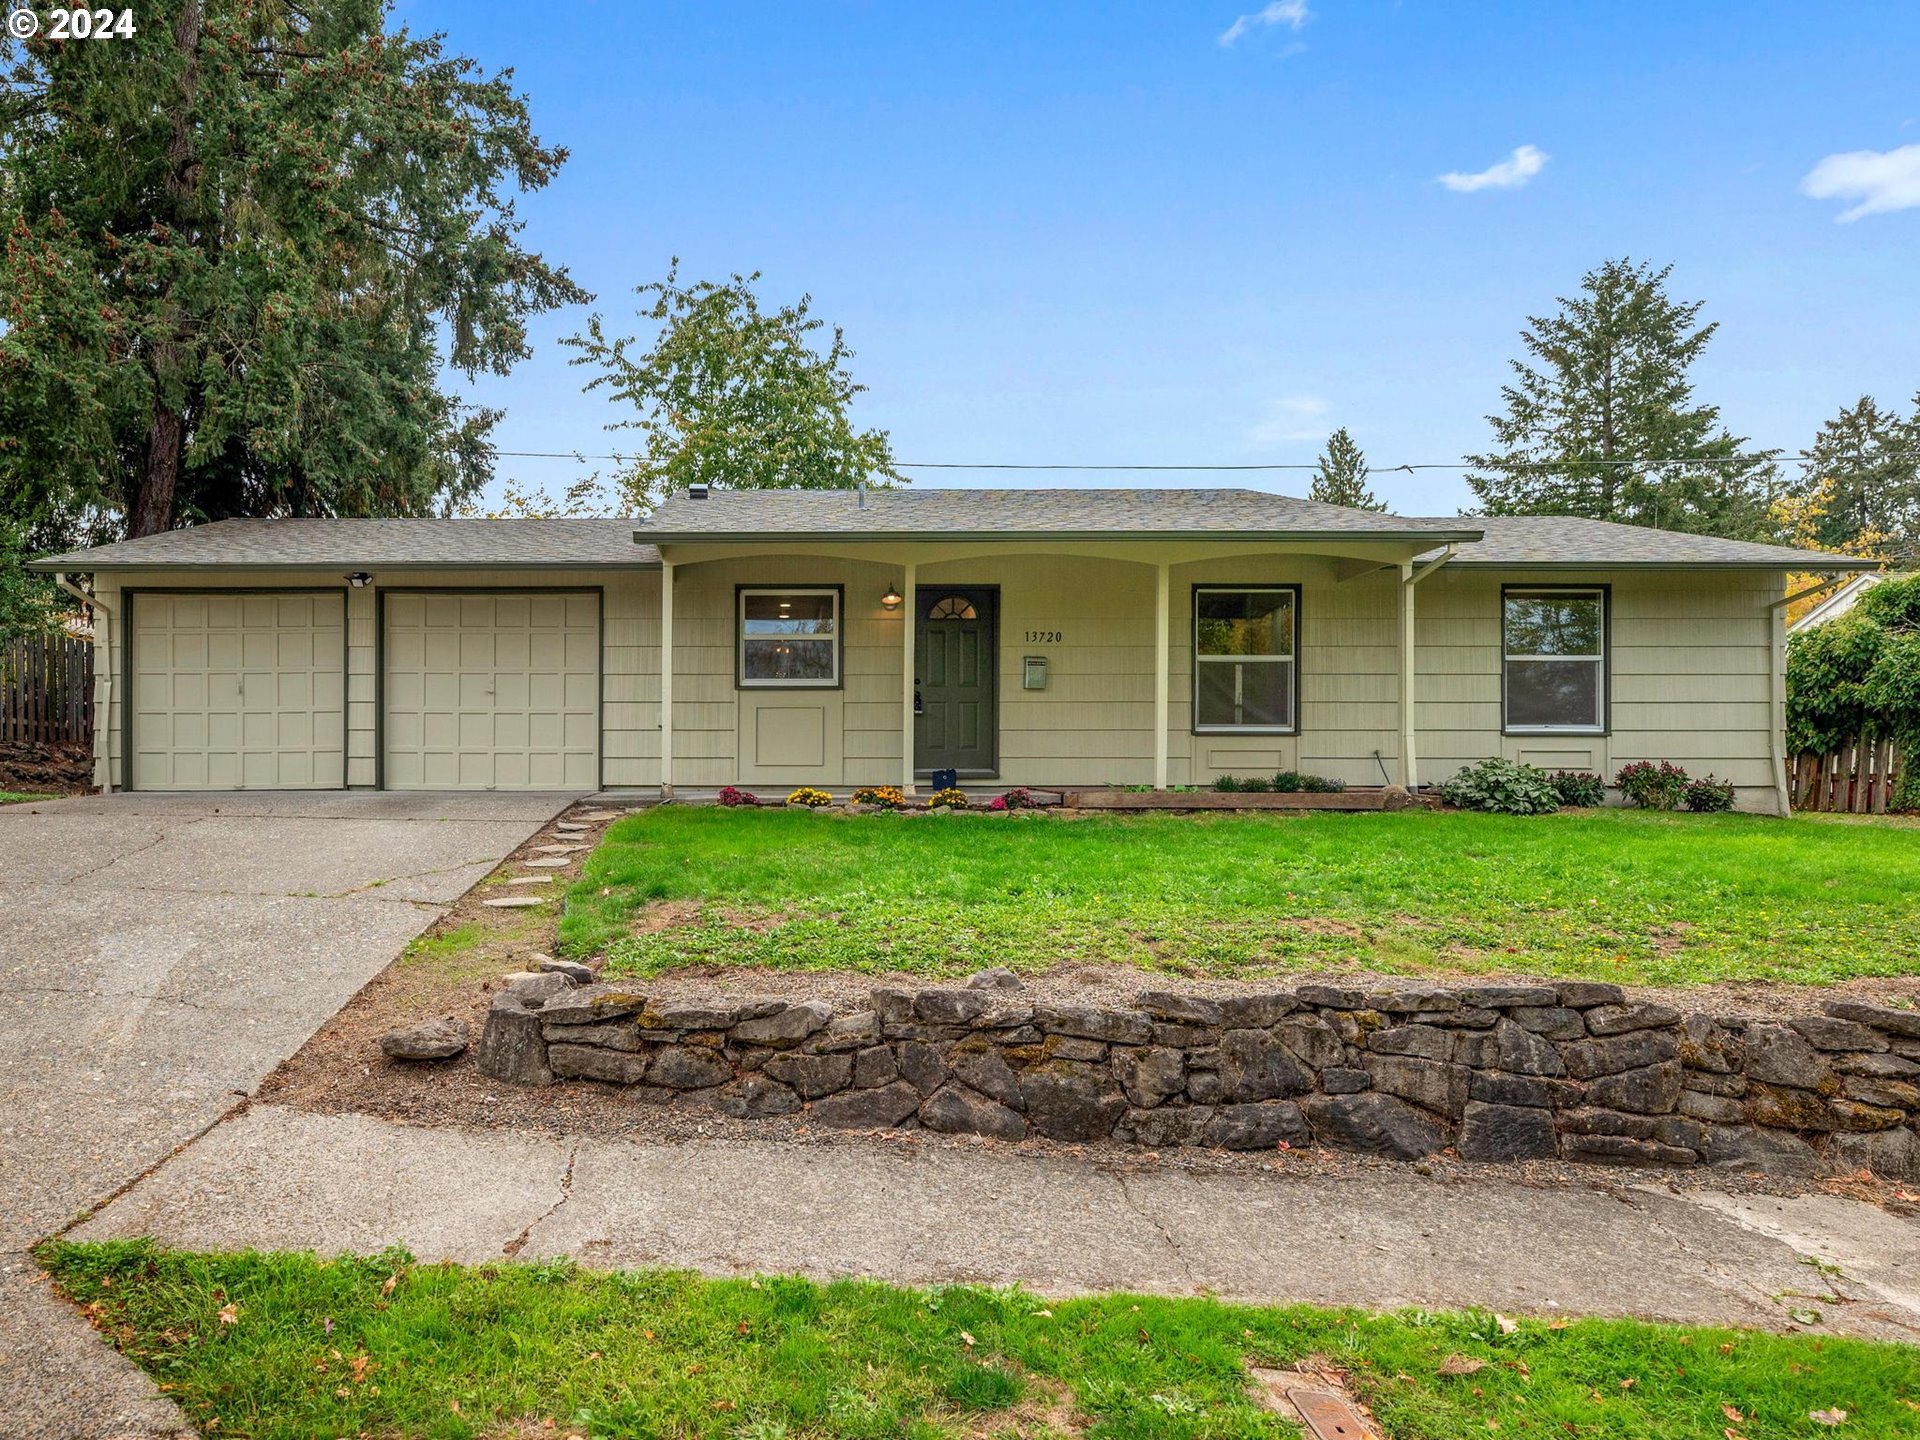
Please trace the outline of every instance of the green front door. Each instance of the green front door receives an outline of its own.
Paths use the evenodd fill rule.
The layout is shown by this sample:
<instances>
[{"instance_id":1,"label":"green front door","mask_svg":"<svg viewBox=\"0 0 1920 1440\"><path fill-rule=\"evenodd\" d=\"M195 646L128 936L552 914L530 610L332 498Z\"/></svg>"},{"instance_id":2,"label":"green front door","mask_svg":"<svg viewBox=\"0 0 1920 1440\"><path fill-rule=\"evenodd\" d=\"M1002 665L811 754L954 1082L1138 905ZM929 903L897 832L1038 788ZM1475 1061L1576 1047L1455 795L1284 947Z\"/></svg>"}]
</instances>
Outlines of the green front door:
<instances>
[{"instance_id":1,"label":"green front door","mask_svg":"<svg viewBox=\"0 0 1920 1440\"><path fill-rule=\"evenodd\" d=\"M916 770L923 774L950 767L963 777L984 778L997 774L997 590L972 587L920 587L916 596Z\"/></svg>"}]
</instances>

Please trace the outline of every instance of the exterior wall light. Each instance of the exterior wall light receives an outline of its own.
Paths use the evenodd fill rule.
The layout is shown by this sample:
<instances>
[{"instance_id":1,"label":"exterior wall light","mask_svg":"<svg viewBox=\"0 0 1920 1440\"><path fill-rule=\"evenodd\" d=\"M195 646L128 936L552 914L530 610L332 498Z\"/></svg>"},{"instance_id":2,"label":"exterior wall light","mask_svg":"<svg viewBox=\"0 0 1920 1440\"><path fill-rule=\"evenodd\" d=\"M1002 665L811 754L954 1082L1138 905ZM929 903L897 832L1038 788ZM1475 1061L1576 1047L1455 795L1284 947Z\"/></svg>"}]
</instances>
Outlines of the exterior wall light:
<instances>
[{"instance_id":1,"label":"exterior wall light","mask_svg":"<svg viewBox=\"0 0 1920 1440\"><path fill-rule=\"evenodd\" d=\"M369 572L361 571L356 571L348 574L344 577L350 586L357 589L365 587L372 583L373 577Z\"/></svg>"},{"instance_id":2,"label":"exterior wall light","mask_svg":"<svg viewBox=\"0 0 1920 1440\"><path fill-rule=\"evenodd\" d=\"M890 585L879 601L884 609L891 611L897 609L903 602L903 597L895 586Z\"/></svg>"}]
</instances>

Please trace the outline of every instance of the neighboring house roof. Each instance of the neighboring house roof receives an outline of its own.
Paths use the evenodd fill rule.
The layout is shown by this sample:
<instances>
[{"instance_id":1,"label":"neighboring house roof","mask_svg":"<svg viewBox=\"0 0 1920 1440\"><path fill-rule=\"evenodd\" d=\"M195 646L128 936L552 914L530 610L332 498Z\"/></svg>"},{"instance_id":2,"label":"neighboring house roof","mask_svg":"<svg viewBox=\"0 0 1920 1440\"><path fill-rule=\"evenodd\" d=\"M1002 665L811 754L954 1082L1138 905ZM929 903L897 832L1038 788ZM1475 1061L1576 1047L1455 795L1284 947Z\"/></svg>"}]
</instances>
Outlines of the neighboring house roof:
<instances>
[{"instance_id":1,"label":"neighboring house roof","mask_svg":"<svg viewBox=\"0 0 1920 1440\"><path fill-rule=\"evenodd\" d=\"M863 498L854 491L717 491L698 499L679 492L645 519L232 519L31 562L36 570L247 568L549 568L582 566L649 569L661 563L654 542L733 541L858 541L1001 538L1297 540L1315 537L1415 541L1434 554L1453 544L1456 564L1513 568L1735 568L1820 571L1870 570L1877 562L1812 551L1557 516L1402 517L1245 489L930 489L918 491L872 489Z\"/></svg>"},{"instance_id":2,"label":"neighboring house roof","mask_svg":"<svg viewBox=\"0 0 1920 1440\"><path fill-rule=\"evenodd\" d=\"M302 569L411 568L546 568L576 566L658 568L660 556L652 546L634 544L632 519L229 519L32 562L33 569L90 571L115 568L265 567Z\"/></svg>"},{"instance_id":3,"label":"neighboring house roof","mask_svg":"<svg viewBox=\"0 0 1920 1440\"><path fill-rule=\"evenodd\" d=\"M1458 517L1484 530L1482 539L1459 547L1453 564L1510 568L1739 568L1780 570L1833 571L1872 569L1878 562L1822 552L1566 516L1481 516Z\"/></svg>"},{"instance_id":4,"label":"neighboring house roof","mask_svg":"<svg viewBox=\"0 0 1920 1440\"><path fill-rule=\"evenodd\" d=\"M863 493L849 490L715 490L699 499L677 491L635 529L636 539L678 542L763 539L878 541L917 538L959 540L1017 535L1062 538L1297 538L1323 534L1357 538L1468 540L1479 536L1477 519L1413 519L1247 489L869 489Z\"/></svg>"},{"instance_id":5,"label":"neighboring house roof","mask_svg":"<svg viewBox=\"0 0 1920 1440\"><path fill-rule=\"evenodd\" d=\"M1859 574L1828 594L1806 612L1788 625L1788 634L1799 633L1841 616L1849 612L1864 592L1885 580L1897 577L1882 571Z\"/></svg>"}]
</instances>

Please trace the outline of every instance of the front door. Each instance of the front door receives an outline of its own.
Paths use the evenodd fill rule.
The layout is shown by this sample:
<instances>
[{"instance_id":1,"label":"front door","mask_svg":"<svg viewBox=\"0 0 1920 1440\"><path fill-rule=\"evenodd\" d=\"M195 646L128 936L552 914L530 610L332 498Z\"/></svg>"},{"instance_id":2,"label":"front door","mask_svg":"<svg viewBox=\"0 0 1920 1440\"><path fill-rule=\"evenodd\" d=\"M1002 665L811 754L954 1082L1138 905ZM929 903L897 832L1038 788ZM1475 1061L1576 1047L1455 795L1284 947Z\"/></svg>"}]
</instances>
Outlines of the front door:
<instances>
[{"instance_id":1,"label":"front door","mask_svg":"<svg viewBox=\"0 0 1920 1440\"><path fill-rule=\"evenodd\" d=\"M955 769L962 777L985 778L997 774L997 590L991 588L920 586L916 596L916 771L923 774L939 769Z\"/></svg>"}]
</instances>

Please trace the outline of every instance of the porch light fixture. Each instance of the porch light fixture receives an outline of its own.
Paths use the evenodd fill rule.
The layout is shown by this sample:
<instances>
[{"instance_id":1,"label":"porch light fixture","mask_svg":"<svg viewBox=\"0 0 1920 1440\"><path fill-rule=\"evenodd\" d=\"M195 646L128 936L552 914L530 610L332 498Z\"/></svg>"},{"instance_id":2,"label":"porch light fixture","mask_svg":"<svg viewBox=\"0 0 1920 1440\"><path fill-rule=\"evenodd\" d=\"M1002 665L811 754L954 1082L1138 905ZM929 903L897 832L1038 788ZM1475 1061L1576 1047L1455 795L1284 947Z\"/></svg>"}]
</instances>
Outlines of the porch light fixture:
<instances>
[{"instance_id":1,"label":"porch light fixture","mask_svg":"<svg viewBox=\"0 0 1920 1440\"><path fill-rule=\"evenodd\" d=\"M903 602L903 598L896 586L890 585L879 601L885 609L891 611L900 607Z\"/></svg>"},{"instance_id":2,"label":"porch light fixture","mask_svg":"<svg viewBox=\"0 0 1920 1440\"><path fill-rule=\"evenodd\" d=\"M356 571L348 574L344 577L352 588L364 588L371 584L373 577L368 571Z\"/></svg>"}]
</instances>

